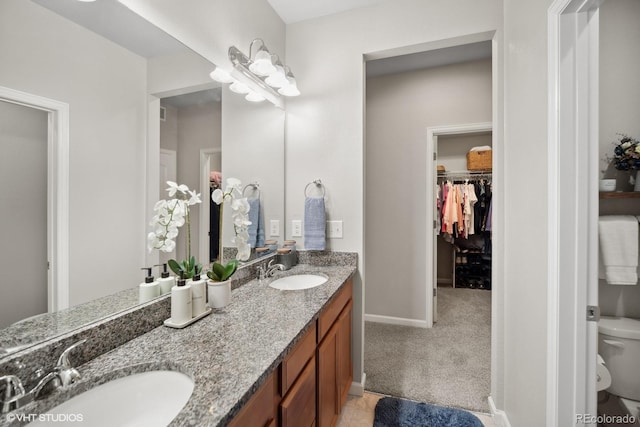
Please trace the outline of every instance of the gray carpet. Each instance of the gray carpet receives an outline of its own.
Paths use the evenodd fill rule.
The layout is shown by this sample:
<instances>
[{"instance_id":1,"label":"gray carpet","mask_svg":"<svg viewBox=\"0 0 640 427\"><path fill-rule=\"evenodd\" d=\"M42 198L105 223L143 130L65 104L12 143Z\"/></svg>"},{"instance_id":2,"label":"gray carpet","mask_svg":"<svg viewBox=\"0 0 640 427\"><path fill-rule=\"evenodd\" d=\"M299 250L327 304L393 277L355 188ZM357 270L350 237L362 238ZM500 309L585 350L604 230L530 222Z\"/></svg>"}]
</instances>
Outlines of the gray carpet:
<instances>
[{"instance_id":1,"label":"gray carpet","mask_svg":"<svg viewBox=\"0 0 640 427\"><path fill-rule=\"evenodd\" d=\"M490 412L487 400L490 391L491 291L459 288L438 288L438 321L433 328L429 329L365 322L365 355L366 389L378 393L441 405L461 408L482 412Z\"/></svg>"}]
</instances>

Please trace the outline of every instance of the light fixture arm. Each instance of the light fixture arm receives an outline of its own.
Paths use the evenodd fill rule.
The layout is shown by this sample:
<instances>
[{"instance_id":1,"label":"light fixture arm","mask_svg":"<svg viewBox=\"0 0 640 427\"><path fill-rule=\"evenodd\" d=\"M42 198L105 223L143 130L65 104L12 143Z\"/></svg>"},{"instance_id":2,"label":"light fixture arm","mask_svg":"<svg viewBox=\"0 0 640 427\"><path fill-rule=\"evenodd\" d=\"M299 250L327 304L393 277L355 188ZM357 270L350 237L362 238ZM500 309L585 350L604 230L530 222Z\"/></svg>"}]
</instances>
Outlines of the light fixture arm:
<instances>
[{"instance_id":1,"label":"light fixture arm","mask_svg":"<svg viewBox=\"0 0 640 427\"><path fill-rule=\"evenodd\" d=\"M251 59L254 57L252 53L253 52L252 48L253 50L254 43L259 42L261 43L261 47L268 52L268 49L264 41L260 38L255 38L250 44L249 55L249 59Z\"/></svg>"}]
</instances>

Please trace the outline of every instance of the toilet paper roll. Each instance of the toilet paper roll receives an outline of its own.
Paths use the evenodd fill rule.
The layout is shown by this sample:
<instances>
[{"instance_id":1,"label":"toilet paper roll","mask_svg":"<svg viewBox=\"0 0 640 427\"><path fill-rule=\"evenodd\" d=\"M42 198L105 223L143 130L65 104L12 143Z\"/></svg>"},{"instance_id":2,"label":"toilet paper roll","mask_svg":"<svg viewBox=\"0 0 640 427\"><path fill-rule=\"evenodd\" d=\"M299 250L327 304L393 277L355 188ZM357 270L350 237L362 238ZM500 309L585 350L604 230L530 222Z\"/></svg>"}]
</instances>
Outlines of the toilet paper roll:
<instances>
[{"instance_id":1,"label":"toilet paper roll","mask_svg":"<svg viewBox=\"0 0 640 427\"><path fill-rule=\"evenodd\" d=\"M611 376L607 368L603 364L599 363L596 365L597 383L597 391L601 391L606 389L610 387L611 383Z\"/></svg>"}]
</instances>

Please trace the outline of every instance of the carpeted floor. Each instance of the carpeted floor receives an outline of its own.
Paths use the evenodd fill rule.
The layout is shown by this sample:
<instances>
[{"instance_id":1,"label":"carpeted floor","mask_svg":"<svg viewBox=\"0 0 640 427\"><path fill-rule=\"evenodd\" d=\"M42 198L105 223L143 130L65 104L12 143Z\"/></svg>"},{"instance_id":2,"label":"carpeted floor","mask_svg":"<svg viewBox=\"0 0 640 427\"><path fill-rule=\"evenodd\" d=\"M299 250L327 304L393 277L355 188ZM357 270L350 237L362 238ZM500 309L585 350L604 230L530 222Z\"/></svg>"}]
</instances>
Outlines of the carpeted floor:
<instances>
[{"instance_id":1,"label":"carpeted floor","mask_svg":"<svg viewBox=\"0 0 640 427\"><path fill-rule=\"evenodd\" d=\"M365 322L365 355L366 389L378 393L441 405L462 408L482 412L490 412L487 400L490 390L491 291L482 290L440 287L438 291L438 321L434 327L429 329Z\"/></svg>"}]
</instances>

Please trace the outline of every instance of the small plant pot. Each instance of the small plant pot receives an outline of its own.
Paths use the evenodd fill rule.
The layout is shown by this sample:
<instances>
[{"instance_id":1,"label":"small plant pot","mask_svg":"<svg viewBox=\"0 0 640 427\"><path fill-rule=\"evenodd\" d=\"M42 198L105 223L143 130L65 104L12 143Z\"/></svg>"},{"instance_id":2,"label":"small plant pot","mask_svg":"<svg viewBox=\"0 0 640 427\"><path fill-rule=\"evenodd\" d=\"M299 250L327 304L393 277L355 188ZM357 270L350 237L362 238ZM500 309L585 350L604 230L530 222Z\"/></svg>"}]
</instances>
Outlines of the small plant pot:
<instances>
[{"instance_id":1,"label":"small plant pot","mask_svg":"<svg viewBox=\"0 0 640 427\"><path fill-rule=\"evenodd\" d=\"M231 295L231 281L229 280L222 282L216 282L209 280L207 282L208 302L208 306L212 308L222 308L226 306L230 303Z\"/></svg>"},{"instance_id":2,"label":"small plant pot","mask_svg":"<svg viewBox=\"0 0 640 427\"><path fill-rule=\"evenodd\" d=\"M615 191L616 187L616 179L601 179L599 185L599 191L604 192L611 192Z\"/></svg>"}]
</instances>

